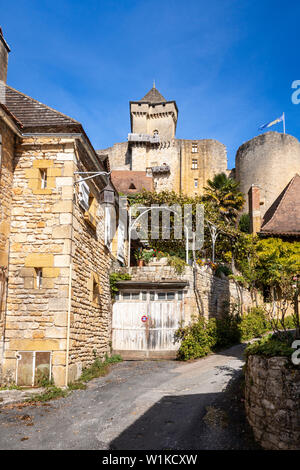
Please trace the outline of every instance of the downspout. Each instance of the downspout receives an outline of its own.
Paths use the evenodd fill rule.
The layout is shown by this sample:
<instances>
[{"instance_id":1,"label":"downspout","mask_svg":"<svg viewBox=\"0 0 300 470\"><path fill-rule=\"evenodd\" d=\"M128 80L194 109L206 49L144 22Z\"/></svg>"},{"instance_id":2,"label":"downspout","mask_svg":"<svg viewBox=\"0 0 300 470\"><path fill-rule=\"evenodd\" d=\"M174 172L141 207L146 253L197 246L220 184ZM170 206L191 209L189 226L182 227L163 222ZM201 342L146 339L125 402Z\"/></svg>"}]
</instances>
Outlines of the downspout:
<instances>
[{"instance_id":1,"label":"downspout","mask_svg":"<svg viewBox=\"0 0 300 470\"><path fill-rule=\"evenodd\" d=\"M68 385L68 380L69 372L68 374L69 364L69 355L70 335L70 327L71 307L71 302L72 282L72 262L70 264L69 277L69 281L68 302L68 307L67 328L67 335L66 356L66 364L65 383L65 387L69 386ZM71 242L71 247L72 245L72 240Z\"/></svg>"},{"instance_id":2,"label":"downspout","mask_svg":"<svg viewBox=\"0 0 300 470\"><path fill-rule=\"evenodd\" d=\"M68 301L67 329L67 336L66 341L67 339L66 350L66 359L65 382L65 387L69 386L68 385L69 371L69 361L70 339L70 326L71 312L72 290L72 261L73 255L72 251L73 241L74 219L74 207L75 195L73 191L72 208L72 226L71 230L70 253L70 259L69 278ZM77 151L76 142L75 140L74 148L74 152L76 156L76 160L79 161ZM72 184L73 188L74 188L74 183Z\"/></svg>"}]
</instances>

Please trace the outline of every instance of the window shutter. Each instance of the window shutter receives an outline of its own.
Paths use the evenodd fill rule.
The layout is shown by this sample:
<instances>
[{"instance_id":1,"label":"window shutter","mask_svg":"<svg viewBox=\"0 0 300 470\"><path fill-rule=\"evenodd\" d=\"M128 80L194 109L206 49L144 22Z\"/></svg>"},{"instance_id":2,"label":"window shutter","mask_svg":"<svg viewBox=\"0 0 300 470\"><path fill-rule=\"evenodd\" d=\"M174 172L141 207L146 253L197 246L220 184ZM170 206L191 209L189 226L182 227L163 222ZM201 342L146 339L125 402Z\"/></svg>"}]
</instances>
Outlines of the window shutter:
<instances>
[{"instance_id":1,"label":"window shutter","mask_svg":"<svg viewBox=\"0 0 300 470\"><path fill-rule=\"evenodd\" d=\"M84 208L87 211L89 208L89 198L90 190L88 185L84 181L79 183L79 202L80 206Z\"/></svg>"}]
</instances>

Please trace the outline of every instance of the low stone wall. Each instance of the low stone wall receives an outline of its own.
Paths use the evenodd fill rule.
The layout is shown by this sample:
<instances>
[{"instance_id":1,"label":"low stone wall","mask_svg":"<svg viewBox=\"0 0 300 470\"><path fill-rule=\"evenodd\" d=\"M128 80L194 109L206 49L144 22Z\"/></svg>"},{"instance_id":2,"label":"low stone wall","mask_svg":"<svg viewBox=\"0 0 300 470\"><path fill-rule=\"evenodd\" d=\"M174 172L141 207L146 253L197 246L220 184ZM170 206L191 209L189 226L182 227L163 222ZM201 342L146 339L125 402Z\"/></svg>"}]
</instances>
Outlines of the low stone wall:
<instances>
[{"instance_id":1,"label":"low stone wall","mask_svg":"<svg viewBox=\"0 0 300 470\"><path fill-rule=\"evenodd\" d=\"M248 358L245 374L246 378L245 390L246 406L246 412L248 420L253 430L255 438L265 449L278 450L300 450L300 369L293 368L287 358L281 357L277 357L267 358L253 355Z\"/></svg>"}]
</instances>

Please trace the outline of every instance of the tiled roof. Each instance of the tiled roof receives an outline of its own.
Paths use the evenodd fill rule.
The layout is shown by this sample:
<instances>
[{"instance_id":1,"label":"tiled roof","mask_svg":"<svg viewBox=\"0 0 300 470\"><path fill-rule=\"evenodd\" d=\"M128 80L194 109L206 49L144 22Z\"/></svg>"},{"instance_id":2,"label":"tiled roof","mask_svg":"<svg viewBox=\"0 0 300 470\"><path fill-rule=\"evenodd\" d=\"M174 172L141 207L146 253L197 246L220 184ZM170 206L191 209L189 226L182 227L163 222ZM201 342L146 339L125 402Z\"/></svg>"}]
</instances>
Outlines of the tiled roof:
<instances>
[{"instance_id":1,"label":"tiled roof","mask_svg":"<svg viewBox=\"0 0 300 470\"><path fill-rule=\"evenodd\" d=\"M166 102L166 100L154 86L140 101L143 102L157 103Z\"/></svg>"},{"instance_id":2,"label":"tiled roof","mask_svg":"<svg viewBox=\"0 0 300 470\"><path fill-rule=\"evenodd\" d=\"M296 174L269 210L267 215L268 219L264 221L261 230L260 234L283 235L300 235L300 176Z\"/></svg>"},{"instance_id":3,"label":"tiled roof","mask_svg":"<svg viewBox=\"0 0 300 470\"><path fill-rule=\"evenodd\" d=\"M55 127L68 125L69 126L80 126L79 122L71 118L20 92L4 84L4 91L1 84L0 96L0 100L12 114L22 125L24 129Z\"/></svg>"},{"instance_id":4,"label":"tiled roof","mask_svg":"<svg viewBox=\"0 0 300 470\"><path fill-rule=\"evenodd\" d=\"M132 194L140 192L144 189L149 191L153 191L153 182L152 177L146 176L146 171L113 170L111 174L111 179L114 185L119 193L128 194Z\"/></svg>"}]
</instances>

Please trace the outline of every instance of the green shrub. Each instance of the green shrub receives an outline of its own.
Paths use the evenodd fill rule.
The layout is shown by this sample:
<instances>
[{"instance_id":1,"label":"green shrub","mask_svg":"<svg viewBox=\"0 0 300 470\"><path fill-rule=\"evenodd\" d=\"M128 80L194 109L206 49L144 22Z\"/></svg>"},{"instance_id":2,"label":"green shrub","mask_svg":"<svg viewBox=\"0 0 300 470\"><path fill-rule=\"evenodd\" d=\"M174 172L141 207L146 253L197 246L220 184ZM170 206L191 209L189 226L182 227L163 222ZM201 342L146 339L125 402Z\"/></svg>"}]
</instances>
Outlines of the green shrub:
<instances>
[{"instance_id":1,"label":"green shrub","mask_svg":"<svg viewBox=\"0 0 300 470\"><path fill-rule=\"evenodd\" d=\"M260 355L269 357L278 356L283 356L290 357L295 350L291 348L291 344L294 339L292 334L285 336L278 336L278 334L271 334L251 344L246 348L245 353L246 357L249 357L251 355Z\"/></svg>"},{"instance_id":2,"label":"green shrub","mask_svg":"<svg viewBox=\"0 0 300 470\"><path fill-rule=\"evenodd\" d=\"M202 317L198 318L195 322L188 326L179 328L176 333L176 338L182 341L178 351L178 359L183 360L195 359L206 355L213 351L230 346L249 339L260 336L267 332L271 328L262 310L254 307L250 312L242 316L227 313L220 317L207 320Z\"/></svg>"},{"instance_id":3,"label":"green shrub","mask_svg":"<svg viewBox=\"0 0 300 470\"><path fill-rule=\"evenodd\" d=\"M68 391L60 388L53 385L46 387L46 390L40 394L37 394L32 396L25 401L27 402L45 402L54 399L62 398L67 396L68 395Z\"/></svg>"},{"instance_id":4,"label":"green shrub","mask_svg":"<svg viewBox=\"0 0 300 470\"><path fill-rule=\"evenodd\" d=\"M177 274L179 274L179 275L183 273L186 267L186 261L177 256L169 256L167 257L168 261L168 265L174 268Z\"/></svg>"},{"instance_id":5,"label":"green shrub","mask_svg":"<svg viewBox=\"0 0 300 470\"><path fill-rule=\"evenodd\" d=\"M111 297L114 299L119 290L117 287L116 283L119 281L124 280L130 280L131 278L131 276L127 273L123 273L115 272L110 274L110 285Z\"/></svg>"},{"instance_id":6,"label":"green shrub","mask_svg":"<svg viewBox=\"0 0 300 470\"><path fill-rule=\"evenodd\" d=\"M258 337L270 330L270 324L262 310L258 308L253 308L250 312L242 317L239 327L241 334L241 340L245 341L255 337Z\"/></svg>"}]
</instances>

